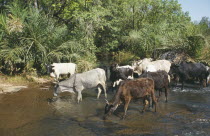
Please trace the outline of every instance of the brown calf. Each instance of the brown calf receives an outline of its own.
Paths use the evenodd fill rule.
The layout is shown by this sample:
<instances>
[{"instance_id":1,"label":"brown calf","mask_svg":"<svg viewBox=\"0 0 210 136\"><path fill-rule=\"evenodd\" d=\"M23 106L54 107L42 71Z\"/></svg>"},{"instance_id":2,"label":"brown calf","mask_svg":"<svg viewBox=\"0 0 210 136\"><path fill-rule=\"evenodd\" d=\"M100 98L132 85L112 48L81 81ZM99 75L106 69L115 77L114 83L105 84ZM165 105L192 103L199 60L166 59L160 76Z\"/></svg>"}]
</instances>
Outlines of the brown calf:
<instances>
[{"instance_id":1,"label":"brown calf","mask_svg":"<svg viewBox=\"0 0 210 136\"><path fill-rule=\"evenodd\" d=\"M157 103L154 91L154 82L152 79L148 78L140 78L136 80L128 80L121 82L120 86L112 100L112 104L107 101L107 103L105 107L105 114L104 119L106 119L107 115L108 115L115 111L119 105L123 102L124 104L124 114L122 118L124 119L125 118L128 106L131 100L134 99L143 98L144 107L142 111L143 112L145 111L146 103L146 99L147 101L150 97L150 96L152 97L152 101L155 105L155 113L156 111L156 103Z\"/></svg>"}]
</instances>

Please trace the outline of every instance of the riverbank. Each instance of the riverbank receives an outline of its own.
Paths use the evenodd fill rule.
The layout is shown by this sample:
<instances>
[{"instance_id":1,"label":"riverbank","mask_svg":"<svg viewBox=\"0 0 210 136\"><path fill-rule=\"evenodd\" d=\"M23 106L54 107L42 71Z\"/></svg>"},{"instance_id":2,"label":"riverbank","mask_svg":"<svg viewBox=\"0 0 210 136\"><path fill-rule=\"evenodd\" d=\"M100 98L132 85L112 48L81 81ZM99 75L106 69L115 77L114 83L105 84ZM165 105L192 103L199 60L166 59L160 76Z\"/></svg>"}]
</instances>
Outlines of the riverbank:
<instances>
[{"instance_id":1,"label":"riverbank","mask_svg":"<svg viewBox=\"0 0 210 136\"><path fill-rule=\"evenodd\" d=\"M48 83L52 81L53 80L48 77L37 77L28 75L24 76L12 76L0 75L0 94L3 93L7 93L16 92L24 88L28 88L28 85L31 84L43 84Z\"/></svg>"}]
</instances>

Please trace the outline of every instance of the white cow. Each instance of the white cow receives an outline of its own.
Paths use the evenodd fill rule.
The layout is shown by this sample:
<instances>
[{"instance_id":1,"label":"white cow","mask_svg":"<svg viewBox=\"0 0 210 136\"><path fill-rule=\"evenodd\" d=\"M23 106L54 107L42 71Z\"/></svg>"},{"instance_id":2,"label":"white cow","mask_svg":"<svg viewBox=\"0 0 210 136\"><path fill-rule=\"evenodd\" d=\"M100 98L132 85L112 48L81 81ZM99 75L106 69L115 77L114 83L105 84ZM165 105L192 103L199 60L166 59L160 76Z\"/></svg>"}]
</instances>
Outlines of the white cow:
<instances>
[{"instance_id":1,"label":"white cow","mask_svg":"<svg viewBox=\"0 0 210 136\"><path fill-rule=\"evenodd\" d=\"M160 60L152 61L152 59L150 58L146 58L144 59L133 63L132 66L134 68L134 72L138 73L140 75L143 73L141 72L148 71L150 67L151 70L152 68L151 73L153 69L153 72L160 70L163 70L167 72L167 74L170 70L171 62L167 60Z\"/></svg>"},{"instance_id":2,"label":"white cow","mask_svg":"<svg viewBox=\"0 0 210 136\"><path fill-rule=\"evenodd\" d=\"M78 104L81 100L82 102L82 92L83 90L93 88L98 87L98 93L97 97L98 99L100 95L102 90L104 90L105 96L106 97L107 97L106 90L106 75L104 70L100 68L98 68L85 72L72 75L69 79L62 81L56 85L54 93L54 96L58 96L56 95L62 92L68 92L72 93L77 92L78 94L78 98L77 96Z\"/></svg>"},{"instance_id":3,"label":"white cow","mask_svg":"<svg viewBox=\"0 0 210 136\"><path fill-rule=\"evenodd\" d=\"M48 70L49 73L50 71L50 76L55 78L56 81L60 81L59 80L60 75L66 74L64 75L68 74L72 75L73 74L77 71L76 70L77 65L73 63L54 63L52 64L47 66Z\"/></svg>"},{"instance_id":4,"label":"white cow","mask_svg":"<svg viewBox=\"0 0 210 136\"><path fill-rule=\"evenodd\" d=\"M150 64L146 66L146 72L157 72L157 70L155 66Z\"/></svg>"}]
</instances>

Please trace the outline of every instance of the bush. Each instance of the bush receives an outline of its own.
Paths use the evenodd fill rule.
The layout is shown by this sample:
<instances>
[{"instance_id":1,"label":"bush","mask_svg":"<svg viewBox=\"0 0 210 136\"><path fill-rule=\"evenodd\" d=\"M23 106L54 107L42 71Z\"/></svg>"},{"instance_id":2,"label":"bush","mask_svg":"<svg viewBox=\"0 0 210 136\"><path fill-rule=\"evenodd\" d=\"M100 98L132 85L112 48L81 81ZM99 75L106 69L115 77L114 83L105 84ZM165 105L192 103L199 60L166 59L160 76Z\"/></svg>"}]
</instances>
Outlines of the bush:
<instances>
[{"instance_id":1,"label":"bush","mask_svg":"<svg viewBox=\"0 0 210 136\"><path fill-rule=\"evenodd\" d=\"M189 43L188 50L188 54L193 57L197 58L201 56L202 55L202 51L206 44L205 39L203 36L199 35L197 36L192 36L188 37L188 45Z\"/></svg>"},{"instance_id":2,"label":"bush","mask_svg":"<svg viewBox=\"0 0 210 136\"><path fill-rule=\"evenodd\" d=\"M140 59L133 54L129 52L122 51L118 51L120 52L115 53L112 60L114 60L114 62L119 64L122 65L130 64L131 62L132 61L136 59Z\"/></svg>"}]
</instances>

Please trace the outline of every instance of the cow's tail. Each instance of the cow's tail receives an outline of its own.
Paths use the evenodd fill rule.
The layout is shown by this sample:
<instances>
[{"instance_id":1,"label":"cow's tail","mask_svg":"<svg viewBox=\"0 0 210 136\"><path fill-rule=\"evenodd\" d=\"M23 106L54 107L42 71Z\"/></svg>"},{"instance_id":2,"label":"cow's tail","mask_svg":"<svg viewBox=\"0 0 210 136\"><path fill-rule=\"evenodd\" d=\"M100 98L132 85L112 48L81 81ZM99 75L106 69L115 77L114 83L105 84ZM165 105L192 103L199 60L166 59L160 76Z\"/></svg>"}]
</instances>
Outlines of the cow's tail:
<instances>
[{"instance_id":1,"label":"cow's tail","mask_svg":"<svg viewBox=\"0 0 210 136\"><path fill-rule=\"evenodd\" d=\"M168 78L169 84L171 81L171 79L169 75L168 74Z\"/></svg>"},{"instance_id":2,"label":"cow's tail","mask_svg":"<svg viewBox=\"0 0 210 136\"><path fill-rule=\"evenodd\" d=\"M102 78L103 78L101 84L100 82L100 87L101 87L105 95L106 98L107 96L107 92L106 94L107 89L105 88L107 88L106 83L106 79L107 79L105 70L103 70L102 75L103 75Z\"/></svg>"},{"instance_id":3,"label":"cow's tail","mask_svg":"<svg viewBox=\"0 0 210 136\"><path fill-rule=\"evenodd\" d=\"M104 71L104 80L106 84L107 77L107 73L108 72Z\"/></svg>"}]
</instances>

